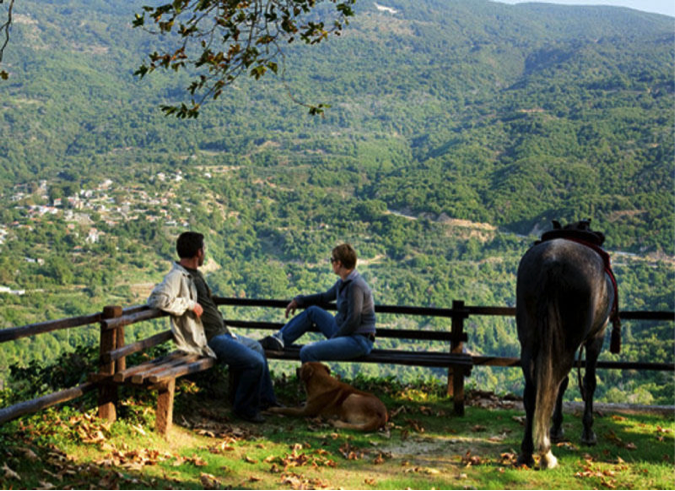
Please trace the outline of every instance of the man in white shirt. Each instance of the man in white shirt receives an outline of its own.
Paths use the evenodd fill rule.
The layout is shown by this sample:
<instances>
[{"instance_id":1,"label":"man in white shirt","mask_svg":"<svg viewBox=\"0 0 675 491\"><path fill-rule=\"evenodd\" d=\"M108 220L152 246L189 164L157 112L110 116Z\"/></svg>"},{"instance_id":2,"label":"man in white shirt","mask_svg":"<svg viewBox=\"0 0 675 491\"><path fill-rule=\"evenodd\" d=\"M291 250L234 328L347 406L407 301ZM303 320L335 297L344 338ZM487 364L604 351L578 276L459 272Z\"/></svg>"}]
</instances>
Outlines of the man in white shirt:
<instances>
[{"instance_id":1,"label":"man in white shirt","mask_svg":"<svg viewBox=\"0 0 675 491\"><path fill-rule=\"evenodd\" d=\"M273 389L266 358L260 344L252 339L236 335L226 326L222 316L213 299L210 289L198 268L203 265L205 256L204 236L196 232L184 232L177 240L177 251L179 259L161 283L154 288L147 302L150 307L159 309L171 314L171 326L177 348L182 351L212 357L228 365L230 370L235 374L236 386L234 393L233 411L237 417L253 423L265 422L260 411L272 406L278 406Z\"/></svg>"}]
</instances>

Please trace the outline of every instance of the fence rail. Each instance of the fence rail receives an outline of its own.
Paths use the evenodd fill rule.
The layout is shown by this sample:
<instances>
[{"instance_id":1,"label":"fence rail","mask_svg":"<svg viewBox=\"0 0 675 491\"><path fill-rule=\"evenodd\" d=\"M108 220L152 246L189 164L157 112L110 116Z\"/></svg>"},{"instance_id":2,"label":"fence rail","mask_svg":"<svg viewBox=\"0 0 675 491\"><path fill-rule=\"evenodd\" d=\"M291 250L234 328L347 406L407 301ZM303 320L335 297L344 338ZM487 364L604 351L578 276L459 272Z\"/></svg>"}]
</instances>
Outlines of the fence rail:
<instances>
[{"instance_id":1,"label":"fence rail","mask_svg":"<svg viewBox=\"0 0 675 491\"><path fill-rule=\"evenodd\" d=\"M138 305L122 309L116 307L116 312L103 311L99 313L45 322L0 330L0 344L45 333L97 324L100 328L102 338L121 336L123 345L124 327L139 322L165 317L169 314L142 305ZM460 323L473 316L492 316L515 317L514 307L468 306L461 301L454 301L452 308L377 305L376 312L380 314L406 315L445 318ZM97 382L88 382L79 386L43 396L37 399L22 402L0 410L0 423L79 397L93 389L99 388ZM454 346L466 340L466 332L455 333L448 331L428 331L378 328L379 332L390 338L443 341L451 342ZM103 350L100 362L104 364L122 363L128 354L141 350L149 343L153 345L171 338L170 332L161 332L146 340L131 344L115 350L110 347ZM663 363L620 361L598 361L598 368L665 371L675 371L675 363ZM246 299L215 297L217 306L279 308L286 308L288 300ZM675 312L663 311L621 311L620 318L624 320L675 321ZM519 358L479 355L472 357L474 365L509 367L520 366ZM264 330L272 330L280 328L282 323L237 320L225 321L233 327ZM331 311L335 306L327 306Z\"/></svg>"}]
</instances>

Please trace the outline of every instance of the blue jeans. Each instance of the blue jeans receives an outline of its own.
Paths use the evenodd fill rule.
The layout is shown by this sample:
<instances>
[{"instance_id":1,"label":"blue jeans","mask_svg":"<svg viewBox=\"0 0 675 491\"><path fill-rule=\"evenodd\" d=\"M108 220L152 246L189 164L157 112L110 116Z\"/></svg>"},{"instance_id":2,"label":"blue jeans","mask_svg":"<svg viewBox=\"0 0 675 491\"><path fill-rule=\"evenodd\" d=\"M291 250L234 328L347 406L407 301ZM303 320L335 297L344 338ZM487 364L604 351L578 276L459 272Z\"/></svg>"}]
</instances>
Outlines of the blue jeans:
<instances>
[{"instance_id":1,"label":"blue jeans","mask_svg":"<svg viewBox=\"0 0 675 491\"><path fill-rule=\"evenodd\" d=\"M218 362L227 364L234 375L236 383L233 406L234 412L243 416L253 416L261 410L277 403L266 358L263 350L259 343L255 340L241 336L233 337L227 334L222 334L213 337L208 343L217 356Z\"/></svg>"},{"instance_id":2,"label":"blue jeans","mask_svg":"<svg viewBox=\"0 0 675 491\"><path fill-rule=\"evenodd\" d=\"M373 347L373 341L361 335L357 334L333 338L334 334L339 330L333 315L317 306L311 306L294 317L280 330L285 346L290 345L315 325L328 340L310 343L301 348L300 353L301 362L332 361L348 360L369 354Z\"/></svg>"}]
</instances>

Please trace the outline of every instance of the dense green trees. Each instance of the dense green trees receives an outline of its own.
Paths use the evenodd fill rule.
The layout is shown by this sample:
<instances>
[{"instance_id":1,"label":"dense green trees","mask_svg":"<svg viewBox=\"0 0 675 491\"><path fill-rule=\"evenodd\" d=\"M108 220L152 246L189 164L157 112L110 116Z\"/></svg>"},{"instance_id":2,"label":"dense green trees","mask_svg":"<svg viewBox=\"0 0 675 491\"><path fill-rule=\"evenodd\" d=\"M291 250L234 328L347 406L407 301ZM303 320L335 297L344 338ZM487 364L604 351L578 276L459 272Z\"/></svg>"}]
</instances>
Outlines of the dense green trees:
<instances>
[{"instance_id":1,"label":"dense green trees","mask_svg":"<svg viewBox=\"0 0 675 491\"><path fill-rule=\"evenodd\" d=\"M0 201L0 285L27 290L24 296L0 294L0 328L101 310L104 305L143 303L150 288L171 267L175 235L189 226L208 235L209 281L220 296L280 298L328 287L334 281L327 264L328 250L340 241L353 241L363 259L360 268L374 289L377 303L448 307L455 298L476 305L514 305L515 270L524 251L551 219L568 220L591 217L594 227L605 232L617 274L623 309L673 310L673 172L673 45L670 19L616 9L560 9L550 5L508 5L479 1L390 1L397 15L381 13L371 4L357 3L357 15L340 40L312 47L289 45L287 83L299 99L332 102L323 118L312 118L288 99L282 86L263 79L253 84L241 79L191 122L162 117L155 107L172 102L190 81L186 74L155 74L140 83L131 76L144 54L157 48L140 31L128 28L137 2L90 3L22 1L7 60L13 76L0 89L0 181L3 185ZM672 329L650 323L627 323L623 359L672 360ZM515 327L511 320L471 319L467 348L478 353L516 355ZM49 341L38 338L2 346L0 366L97 341L96 329ZM661 375L604 372L601 390L610 397L645 387L657 402L665 399ZM515 390L521 380L517 370L480 370L472 378L477 387ZM442 320L382 317L382 323L424 329L446 329ZM282 311L231 314L282 321ZM61 199L56 215L34 207L51 204ZM422 372L385 368L405 378ZM58 47L58 56L43 47Z\"/></svg>"}]
</instances>

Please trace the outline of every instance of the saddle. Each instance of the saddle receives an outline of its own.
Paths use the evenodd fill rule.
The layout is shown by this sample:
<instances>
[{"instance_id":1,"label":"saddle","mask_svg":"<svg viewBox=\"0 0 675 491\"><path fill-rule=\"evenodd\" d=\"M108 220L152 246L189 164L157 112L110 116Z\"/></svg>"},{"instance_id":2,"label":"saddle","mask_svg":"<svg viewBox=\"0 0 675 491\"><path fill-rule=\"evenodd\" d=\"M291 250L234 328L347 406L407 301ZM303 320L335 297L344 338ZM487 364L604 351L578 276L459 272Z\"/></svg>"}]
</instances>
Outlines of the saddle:
<instances>
[{"instance_id":1,"label":"saddle","mask_svg":"<svg viewBox=\"0 0 675 491\"><path fill-rule=\"evenodd\" d=\"M601 247L605 240L605 235L601 232L590 230L590 219L586 219L575 223L569 224L564 227L556 220L552 221L554 229L543 233L540 240L535 242L535 245L554 239L564 239L576 242L592 249L599 254L603 261L605 271L611 280L614 292L614 301L610 315L610 319L613 325L610 346L610 352L615 354L620 352L621 340L620 332L621 326L619 311L618 288L615 276L611 268L610 255Z\"/></svg>"},{"instance_id":2,"label":"saddle","mask_svg":"<svg viewBox=\"0 0 675 491\"><path fill-rule=\"evenodd\" d=\"M534 244L558 238L573 239L599 247L605 242L605 235L601 232L590 230L590 219L581 221L562 227L558 221L553 220L553 230L542 233L541 240Z\"/></svg>"}]
</instances>

